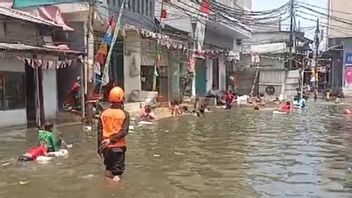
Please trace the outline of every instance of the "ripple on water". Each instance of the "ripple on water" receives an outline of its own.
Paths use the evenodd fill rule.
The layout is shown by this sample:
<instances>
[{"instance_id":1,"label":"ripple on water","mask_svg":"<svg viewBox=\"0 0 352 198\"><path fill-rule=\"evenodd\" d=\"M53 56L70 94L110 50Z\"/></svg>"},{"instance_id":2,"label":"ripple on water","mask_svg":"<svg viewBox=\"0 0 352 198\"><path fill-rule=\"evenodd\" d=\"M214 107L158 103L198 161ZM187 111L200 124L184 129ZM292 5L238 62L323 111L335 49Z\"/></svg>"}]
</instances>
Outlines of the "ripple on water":
<instances>
[{"instance_id":1,"label":"ripple on water","mask_svg":"<svg viewBox=\"0 0 352 198\"><path fill-rule=\"evenodd\" d=\"M96 155L96 140L84 137L80 127L74 126L57 129L66 134L68 142L80 142L74 146L69 159L45 165L34 164L23 166L15 162L17 156L35 142L35 133L20 132L0 136L0 164L10 162L10 166L0 166L0 197L38 197L38 192L44 197L64 197L68 198L83 197L91 198L102 197L154 197L180 197L184 198L193 197L211 198L218 197L350 197L352 193L352 136L351 117L342 116L343 106L322 106L312 102L307 111L298 111L285 116L274 115L269 111L253 111L248 108L236 108L230 112L217 110L203 118L189 117L162 120L154 126L136 127L133 134L128 138L127 169L123 181L120 185L111 185L102 180L103 167ZM30 182L24 186L17 183L21 180Z\"/></svg>"}]
</instances>

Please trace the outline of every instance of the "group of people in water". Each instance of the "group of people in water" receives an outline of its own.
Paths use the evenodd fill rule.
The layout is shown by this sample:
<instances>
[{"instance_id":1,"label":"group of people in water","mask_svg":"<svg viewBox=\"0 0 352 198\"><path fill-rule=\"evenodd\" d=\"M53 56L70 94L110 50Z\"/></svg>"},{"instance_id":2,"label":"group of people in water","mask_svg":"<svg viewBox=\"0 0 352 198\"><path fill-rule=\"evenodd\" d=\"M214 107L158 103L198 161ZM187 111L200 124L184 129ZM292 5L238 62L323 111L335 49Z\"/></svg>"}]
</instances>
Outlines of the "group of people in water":
<instances>
[{"instance_id":1,"label":"group of people in water","mask_svg":"<svg viewBox=\"0 0 352 198\"><path fill-rule=\"evenodd\" d=\"M130 126L130 114L124 110L124 102L125 94L122 88L118 87L115 87L110 90L108 98L111 106L102 112L99 118L97 129L97 155L102 158L105 166L105 177L115 181L119 181L125 170L125 155L127 148L127 143L125 138L128 134ZM47 157L55 157L54 153L63 148L68 148L68 145L64 142L62 138L57 136L53 131L54 126L51 122L46 122L43 129L38 131L38 142L36 146L30 149L25 153L19 157L19 161L32 161L37 159L42 156ZM208 106L210 98L202 100L200 98L196 98L193 105L193 109L190 111L188 105L183 105L178 101L174 101L170 103L171 115L175 116L184 115L204 116L205 113L210 110ZM149 121L155 120L156 116L152 107L152 102L147 102L141 109L139 116L140 120ZM294 105L303 108L307 105L304 97L299 97L292 103L287 101L280 106L280 110L287 112L292 111ZM231 91L228 91L225 96L218 101L223 104L225 109L230 110L237 99L237 95Z\"/></svg>"}]
</instances>

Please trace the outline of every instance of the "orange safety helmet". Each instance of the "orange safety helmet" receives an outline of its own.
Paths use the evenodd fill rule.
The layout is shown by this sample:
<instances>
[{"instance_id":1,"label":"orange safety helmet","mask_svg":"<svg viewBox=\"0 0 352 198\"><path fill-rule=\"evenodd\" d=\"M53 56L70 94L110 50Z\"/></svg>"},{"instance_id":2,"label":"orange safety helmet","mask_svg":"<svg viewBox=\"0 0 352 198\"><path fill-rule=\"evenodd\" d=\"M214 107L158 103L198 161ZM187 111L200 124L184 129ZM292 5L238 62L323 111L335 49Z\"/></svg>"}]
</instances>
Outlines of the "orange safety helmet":
<instances>
[{"instance_id":1,"label":"orange safety helmet","mask_svg":"<svg viewBox=\"0 0 352 198\"><path fill-rule=\"evenodd\" d=\"M115 87L110 90L109 99L110 102L117 102L115 103L123 102L125 94L124 93L123 89L119 87Z\"/></svg>"}]
</instances>

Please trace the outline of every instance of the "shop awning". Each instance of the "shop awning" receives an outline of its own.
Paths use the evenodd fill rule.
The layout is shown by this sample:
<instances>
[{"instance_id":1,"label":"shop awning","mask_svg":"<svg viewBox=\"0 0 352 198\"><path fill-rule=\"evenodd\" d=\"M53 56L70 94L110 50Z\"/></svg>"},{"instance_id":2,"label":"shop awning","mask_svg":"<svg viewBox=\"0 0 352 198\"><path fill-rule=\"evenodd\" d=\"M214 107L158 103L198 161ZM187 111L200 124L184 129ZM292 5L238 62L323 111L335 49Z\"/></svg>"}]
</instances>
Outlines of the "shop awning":
<instances>
[{"instance_id":1,"label":"shop awning","mask_svg":"<svg viewBox=\"0 0 352 198\"><path fill-rule=\"evenodd\" d=\"M67 47L63 47L57 46L59 47L53 46L35 46L23 44L2 43L0 43L0 44L0 52L9 52L32 53L44 55L59 56L57 57L64 56L73 57L82 55L84 54L83 52L71 50L66 48Z\"/></svg>"}]
</instances>

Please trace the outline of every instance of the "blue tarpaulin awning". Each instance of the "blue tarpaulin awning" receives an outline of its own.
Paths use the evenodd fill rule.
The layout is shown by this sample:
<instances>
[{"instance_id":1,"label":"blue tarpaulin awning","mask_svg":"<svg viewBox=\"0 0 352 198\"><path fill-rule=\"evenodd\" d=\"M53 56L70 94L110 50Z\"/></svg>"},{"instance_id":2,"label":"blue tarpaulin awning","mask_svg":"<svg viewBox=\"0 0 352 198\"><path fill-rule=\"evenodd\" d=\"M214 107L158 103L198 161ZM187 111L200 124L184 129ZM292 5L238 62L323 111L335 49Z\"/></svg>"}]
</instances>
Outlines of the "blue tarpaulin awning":
<instances>
[{"instance_id":1,"label":"blue tarpaulin awning","mask_svg":"<svg viewBox=\"0 0 352 198\"><path fill-rule=\"evenodd\" d=\"M38 6L49 5L65 3L73 3L82 2L86 2L89 0L34 0L36 1L30 0L14 0L13 3L13 8L19 8L34 7Z\"/></svg>"}]
</instances>

